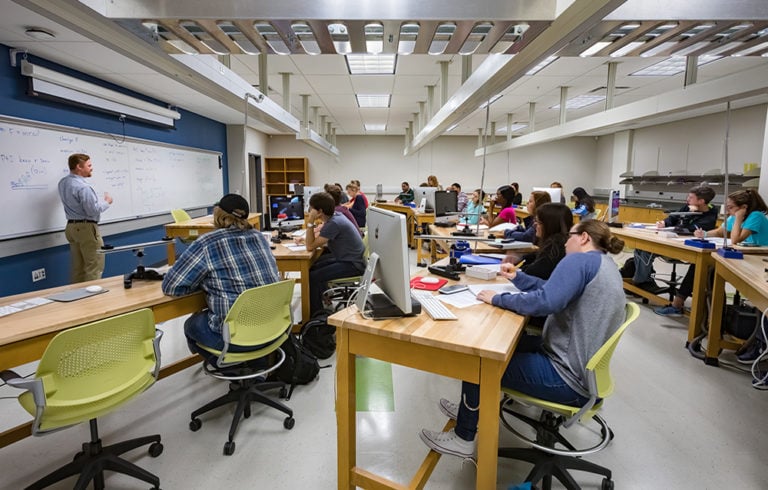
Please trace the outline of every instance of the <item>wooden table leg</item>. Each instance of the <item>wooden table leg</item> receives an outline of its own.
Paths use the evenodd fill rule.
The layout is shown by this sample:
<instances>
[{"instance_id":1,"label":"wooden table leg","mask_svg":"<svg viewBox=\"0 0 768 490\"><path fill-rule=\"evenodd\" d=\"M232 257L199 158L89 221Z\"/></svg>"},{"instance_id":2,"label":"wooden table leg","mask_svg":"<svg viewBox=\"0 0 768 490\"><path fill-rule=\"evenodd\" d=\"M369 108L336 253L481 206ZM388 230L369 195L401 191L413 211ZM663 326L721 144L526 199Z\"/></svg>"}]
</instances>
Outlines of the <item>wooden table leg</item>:
<instances>
[{"instance_id":1,"label":"wooden table leg","mask_svg":"<svg viewBox=\"0 0 768 490\"><path fill-rule=\"evenodd\" d=\"M349 353L349 329L339 328L337 332L336 381L337 447L337 478L339 490L353 490L354 486L351 480L351 470L356 466L356 387L355 356Z\"/></svg>"},{"instance_id":2,"label":"wooden table leg","mask_svg":"<svg viewBox=\"0 0 768 490\"><path fill-rule=\"evenodd\" d=\"M699 254L695 264L696 265L693 286L691 315L689 320L688 337L687 344L694 340L705 317L706 290L708 274L712 259L706 254Z\"/></svg>"},{"instance_id":3,"label":"wooden table leg","mask_svg":"<svg viewBox=\"0 0 768 490\"><path fill-rule=\"evenodd\" d=\"M175 262L175 239L172 241L168 242L167 246L167 250L168 264L172 266Z\"/></svg>"},{"instance_id":4,"label":"wooden table leg","mask_svg":"<svg viewBox=\"0 0 768 490\"><path fill-rule=\"evenodd\" d=\"M504 367L501 362L488 359L482 359L481 364L480 393L480 409L477 437L478 444L477 449L477 466L476 489L489 489L496 488L499 420L499 406L501 393L500 380Z\"/></svg>"},{"instance_id":5,"label":"wooden table leg","mask_svg":"<svg viewBox=\"0 0 768 490\"><path fill-rule=\"evenodd\" d=\"M720 344L722 324L722 313L725 306L725 279L715 272L712 294L712 306L709 321L707 348L705 359L705 363L708 365L718 366L718 359L720 351ZM716 270L721 266L716 265Z\"/></svg>"}]
</instances>

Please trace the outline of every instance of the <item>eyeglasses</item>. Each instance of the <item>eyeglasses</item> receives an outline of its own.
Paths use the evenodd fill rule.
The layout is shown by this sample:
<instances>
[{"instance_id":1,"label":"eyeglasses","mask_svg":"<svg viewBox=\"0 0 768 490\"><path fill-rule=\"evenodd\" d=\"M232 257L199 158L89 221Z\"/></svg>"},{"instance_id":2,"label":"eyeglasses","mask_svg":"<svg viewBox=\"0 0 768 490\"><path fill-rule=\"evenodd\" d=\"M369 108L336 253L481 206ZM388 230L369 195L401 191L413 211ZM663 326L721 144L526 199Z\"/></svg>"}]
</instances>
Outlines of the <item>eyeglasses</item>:
<instances>
[{"instance_id":1,"label":"eyeglasses","mask_svg":"<svg viewBox=\"0 0 768 490\"><path fill-rule=\"evenodd\" d=\"M576 231L569 231L569 235L579 235L583 233L584 232Z\"/></svg>"}]
</instances>

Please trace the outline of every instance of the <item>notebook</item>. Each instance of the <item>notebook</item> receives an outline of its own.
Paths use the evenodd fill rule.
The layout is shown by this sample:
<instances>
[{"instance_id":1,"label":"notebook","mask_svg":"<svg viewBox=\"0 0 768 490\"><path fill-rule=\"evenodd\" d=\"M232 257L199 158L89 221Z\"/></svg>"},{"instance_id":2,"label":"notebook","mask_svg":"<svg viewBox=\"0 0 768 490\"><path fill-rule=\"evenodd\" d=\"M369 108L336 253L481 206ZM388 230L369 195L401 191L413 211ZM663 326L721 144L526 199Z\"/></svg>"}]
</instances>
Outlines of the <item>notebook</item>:
<instances>
[{"instance_id":1,"label":"notebook","mask_svg":"<svg viewBox=\"0 0 768 490\"><path fill-rule=\"evenodd\" d=\"M108 289L103 289L97 292L90 292L83 288L79 288L56 293L46 297L48 299L60 302L69 302L108 292Z\"/></svg>"}]
</instances>

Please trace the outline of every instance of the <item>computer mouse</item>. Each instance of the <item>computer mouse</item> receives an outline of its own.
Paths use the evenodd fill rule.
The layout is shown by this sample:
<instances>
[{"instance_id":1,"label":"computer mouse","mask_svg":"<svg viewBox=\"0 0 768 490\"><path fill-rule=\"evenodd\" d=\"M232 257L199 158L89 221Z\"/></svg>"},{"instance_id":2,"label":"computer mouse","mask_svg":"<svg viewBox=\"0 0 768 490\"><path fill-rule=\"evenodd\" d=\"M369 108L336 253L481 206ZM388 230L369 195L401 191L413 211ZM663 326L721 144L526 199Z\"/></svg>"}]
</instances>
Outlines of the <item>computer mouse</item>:
<instances>
[{"instance_id":1,"label":"computer mouse","mask_svg":"<svg viewBox=\"0 0 768 490\"><path fill-rule=\"evenodd\" d=\"M97 293L102 291L103 289L101 286L97 285L90 285L92 286L88 286L84 289L88 292L93 293Z\"/></svg>"},{"instance_id":2,"label":"computer mouse","mask_svg":"<svg viewBox=\"0 0 768 490\"><path fill-rule=\"evenodd\" d=\"M440 281L436 278L430 277L422 277L421 280L422 283L429 284L435 284L439 282Z\"/></svg>"}]
</instances>

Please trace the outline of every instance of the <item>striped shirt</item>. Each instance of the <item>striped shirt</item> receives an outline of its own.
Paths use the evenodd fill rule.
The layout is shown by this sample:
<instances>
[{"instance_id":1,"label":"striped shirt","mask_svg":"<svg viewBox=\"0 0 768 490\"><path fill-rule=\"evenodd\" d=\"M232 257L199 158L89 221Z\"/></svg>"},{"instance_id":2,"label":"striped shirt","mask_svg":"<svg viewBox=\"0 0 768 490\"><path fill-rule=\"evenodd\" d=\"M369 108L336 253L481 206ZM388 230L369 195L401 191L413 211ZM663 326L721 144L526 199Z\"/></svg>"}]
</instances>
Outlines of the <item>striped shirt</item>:
<instances>
[{"instance_id":1,"label":"striped shirt","mask_svg":"<svg viewBox=\"0 0 768 490\"><path fill-rule=\"evenodd\" d=\"M257 230L240 230L234 227L219 229L203 235L192 243L182 254L166 275L162 284L163 293L170 296L180 296L189 294L202 289L206 294L206 300L209 310L209 326L213 332L221 333L224 319L237 298L244 290L276 282L279 278L276 262L265 237Z\"/></svg>"}]
</instances>

